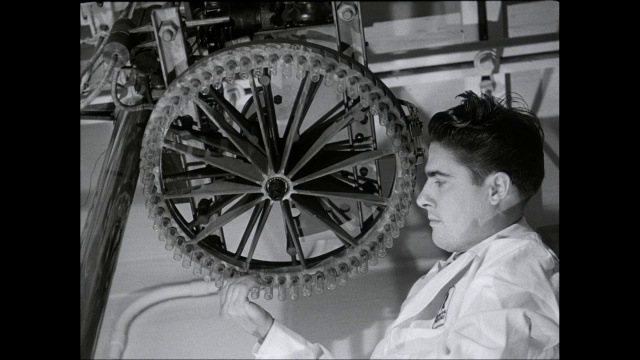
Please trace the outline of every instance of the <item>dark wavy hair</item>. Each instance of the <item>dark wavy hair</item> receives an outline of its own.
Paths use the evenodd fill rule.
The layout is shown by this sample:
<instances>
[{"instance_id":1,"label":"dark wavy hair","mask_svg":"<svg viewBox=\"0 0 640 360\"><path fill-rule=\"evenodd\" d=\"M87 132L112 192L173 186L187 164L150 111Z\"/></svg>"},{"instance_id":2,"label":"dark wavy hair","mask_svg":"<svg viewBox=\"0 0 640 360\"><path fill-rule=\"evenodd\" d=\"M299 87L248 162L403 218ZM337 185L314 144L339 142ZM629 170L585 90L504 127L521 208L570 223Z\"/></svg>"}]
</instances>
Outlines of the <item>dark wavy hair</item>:
<instances>
[{"instance_id":1,"label":"dark wavy hair","mask_svg":"<svg viewBox=\"0 0 640 360\"><path fill-rule=\"evenodd\" d=\"M523 200L528 201L538 190L544 177L544 165L543 148L544 134L537 116L525 107L505 107L505 98L497 98L484 94L480 97L470 90L456 96L462 98L460 105L433 115L428 125L428 133L432 142L437 142L453 152L461 163L469 168L473 175L473 183L478 186L490 174L498 171L506 173L519 191Z\"/></svg>"}]
</instances>

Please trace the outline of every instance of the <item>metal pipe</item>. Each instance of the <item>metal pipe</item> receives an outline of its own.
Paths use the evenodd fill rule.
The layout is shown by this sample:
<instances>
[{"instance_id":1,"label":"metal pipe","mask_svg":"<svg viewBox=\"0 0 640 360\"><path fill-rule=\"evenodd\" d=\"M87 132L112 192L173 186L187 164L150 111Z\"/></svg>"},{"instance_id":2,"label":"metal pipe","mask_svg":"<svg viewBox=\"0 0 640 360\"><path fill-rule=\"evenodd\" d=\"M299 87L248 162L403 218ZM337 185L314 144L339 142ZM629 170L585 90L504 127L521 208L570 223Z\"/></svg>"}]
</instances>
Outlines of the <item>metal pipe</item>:
<instances>
[{"instance_id":1,"label":"metal pipe","mask_svg":"<svg viewBox=\"0 0 640 360\"><path fill-rule=\"evenodd\" d=\"M122 237L139 175L139 157L144 130L150 114L148 110L137 112L124 112L116 110L116 122L99 178L96 192L93 198L81 236L81 276L80 280L81 310L81 358L93 358L98 335L116 265Z\"/></svg>"},{"instance_id":2,"label":"metal pipe","mask_svg":"<svg viewBox=\"0 0 640 360\"><path fill-rule=\"evenodd\" d=\"M187 28L194 27L212 25L219 24L223 24L231 22L231 21L230 17L226 16L227 17L218 17L206 19L194 20L189 20L185 21L185 24Z\"/></svg>"}]
</instances>

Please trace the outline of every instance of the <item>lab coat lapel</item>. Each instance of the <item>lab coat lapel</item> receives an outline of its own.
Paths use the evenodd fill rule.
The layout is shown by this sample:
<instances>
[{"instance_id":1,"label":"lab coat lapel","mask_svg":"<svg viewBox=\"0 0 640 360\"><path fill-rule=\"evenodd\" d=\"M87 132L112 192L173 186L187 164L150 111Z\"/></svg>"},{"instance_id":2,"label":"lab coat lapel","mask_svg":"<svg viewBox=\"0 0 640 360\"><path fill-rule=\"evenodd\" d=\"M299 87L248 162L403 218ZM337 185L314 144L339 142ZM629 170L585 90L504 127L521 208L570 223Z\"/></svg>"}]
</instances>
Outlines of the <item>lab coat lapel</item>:
<instances>
[{"instance_id":1,"label":"lab coat lapel","mask_svg":"<svg viewBox=\"0 0 640 360\"><path fill-rule=\"evenodd\" d=\"M466 271L470 263L475 257L475 253L467 252L454 261L443 269L434 277L410 298L407 301L399 316L392 325L392 328L399 324L417 314L430 304L434 298L448 282L462 271Z\"/></svg>"}]
</instances>

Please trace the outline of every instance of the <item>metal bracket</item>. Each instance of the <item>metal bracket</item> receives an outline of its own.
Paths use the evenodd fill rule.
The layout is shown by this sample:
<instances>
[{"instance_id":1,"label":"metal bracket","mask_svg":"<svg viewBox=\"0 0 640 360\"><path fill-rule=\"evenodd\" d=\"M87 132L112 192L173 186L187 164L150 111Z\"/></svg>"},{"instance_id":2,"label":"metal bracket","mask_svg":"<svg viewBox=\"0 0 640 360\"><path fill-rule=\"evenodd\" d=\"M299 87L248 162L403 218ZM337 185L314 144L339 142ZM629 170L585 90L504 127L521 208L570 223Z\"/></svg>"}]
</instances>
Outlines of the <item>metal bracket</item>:
<instances>
[{"instance_id":1,"label":"metal bracket","mask_svg":"<svg viewBox=\"0 0 640 360\"><path fill-rule=\"evenodd\" d=\"M332 2L333 13L336 32L338 51L352 58L362 65L367 66L366 49L366 45L361 18L361 10L359 1L343 1L341 2Z\"/></svg>"},{"instance_id":2,"label":"metal bracket","mask_svg":"<svg viewBox=\"0 0 640 360\"><path fill-rule=\"evenodd\" d=\"M170 7L166 8L156 9L151 12L151 16L153 31L158 48L159 57L166 88L189 67L186 43L178 7ZM187 109L187 113L192 117L195 122L199 124L200 122L195 104L190 103Z\"/></svg>"},{"instance_id":3,"label":"metal bracket","mask_svg":"<svg viewBox=\"0 0 640 360\"><path fill-rule=\"evenodd\" d=\"M414 153L416 157L416 164L422 164L424 160L425 155L425 151L424 146L422 142L422 136L424 127L422 121L419 120L419 115L417 107L411 103L407 101L398 99L398 102L403 105L409 110L408 119L408 126L410 134L413 139L415 146Z\"/></svg>"}]
</instances>

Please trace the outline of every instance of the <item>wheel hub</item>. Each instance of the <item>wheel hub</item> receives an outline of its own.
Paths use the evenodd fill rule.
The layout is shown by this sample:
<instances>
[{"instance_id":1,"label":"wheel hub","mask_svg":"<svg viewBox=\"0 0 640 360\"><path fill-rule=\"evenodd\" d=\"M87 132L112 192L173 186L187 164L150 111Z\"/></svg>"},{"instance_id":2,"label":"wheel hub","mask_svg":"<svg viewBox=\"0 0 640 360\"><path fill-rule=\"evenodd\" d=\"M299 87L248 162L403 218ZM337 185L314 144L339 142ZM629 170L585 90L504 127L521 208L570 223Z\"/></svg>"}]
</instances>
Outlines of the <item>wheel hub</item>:
<instances>
[{"instance_id":1,"label":"wheel hub","mask_svg":"<svg viewBox=\"0 0 640 360\"><path fill-rule=\"evenodd\" d=\"M284 179L276 177L270 179L266 181L265 187L267 194L271 200L276 201L281 201L289 190L289 187Z\"/></svg>"}]
</instances>

